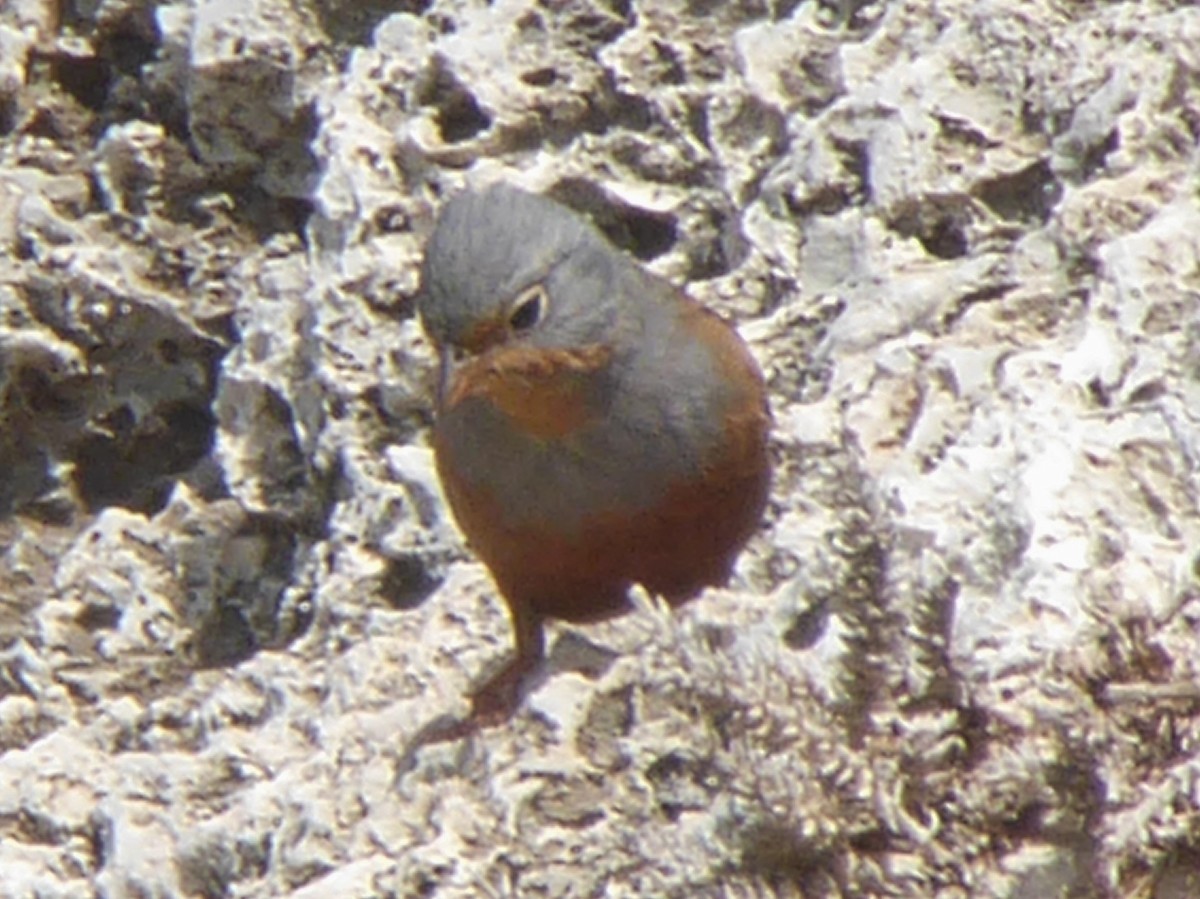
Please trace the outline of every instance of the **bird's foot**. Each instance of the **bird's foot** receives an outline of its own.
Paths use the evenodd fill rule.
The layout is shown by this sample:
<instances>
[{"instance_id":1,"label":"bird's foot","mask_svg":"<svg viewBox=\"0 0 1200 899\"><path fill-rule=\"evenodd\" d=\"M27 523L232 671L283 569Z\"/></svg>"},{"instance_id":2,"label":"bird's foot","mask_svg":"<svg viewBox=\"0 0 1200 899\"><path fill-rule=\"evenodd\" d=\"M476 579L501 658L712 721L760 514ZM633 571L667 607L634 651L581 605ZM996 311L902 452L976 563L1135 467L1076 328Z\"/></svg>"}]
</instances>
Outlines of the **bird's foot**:
<instances>
[{"instance_id":1,"label":"bird's foot","mask_svg":"<svg viewBox=\"0 0 1200 899\"><path fill-rule=\"evenodd\" d=\"M471 721L478 727L491 727L504 723L512 717L520 703L526 678L532 668L525 659L517 658L508 664L473 693Z\"/></svg>"}]
</instances>

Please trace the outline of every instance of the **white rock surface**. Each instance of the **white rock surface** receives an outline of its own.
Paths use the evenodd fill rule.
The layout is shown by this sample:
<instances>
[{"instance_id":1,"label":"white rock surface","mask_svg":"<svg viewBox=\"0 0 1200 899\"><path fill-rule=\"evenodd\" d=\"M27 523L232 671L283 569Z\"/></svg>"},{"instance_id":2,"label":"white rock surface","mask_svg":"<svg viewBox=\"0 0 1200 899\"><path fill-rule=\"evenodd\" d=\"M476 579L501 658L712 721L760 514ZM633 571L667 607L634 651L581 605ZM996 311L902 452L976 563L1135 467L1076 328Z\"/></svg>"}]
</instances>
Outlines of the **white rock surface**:
<instances>
[{"instance_id":1,"label":"white rock surface","mask_svg":"<svg viewBox=\"0 0 1200 899\"><path fill-rule=\"evenodd\" d=\"M820 4L814 0L407 0L373 5L332 0L16 2L0 6L0 897L895 897L1189 897L1199 894L1200 814L1200 9L1168 0L1098 4L964 0ZM640 593L633 613L593 627L555 627L543 675L511 723L455 742L435 739L466 712L469 691L512 652L504 606L448 517L428 451L433 360L412 312L421 247L440 202L465 182L504 176L586 211L629 253L738 321L771 380L777 468L771 507L732 584L673 613Z\"/></svg>"}]
</instances>

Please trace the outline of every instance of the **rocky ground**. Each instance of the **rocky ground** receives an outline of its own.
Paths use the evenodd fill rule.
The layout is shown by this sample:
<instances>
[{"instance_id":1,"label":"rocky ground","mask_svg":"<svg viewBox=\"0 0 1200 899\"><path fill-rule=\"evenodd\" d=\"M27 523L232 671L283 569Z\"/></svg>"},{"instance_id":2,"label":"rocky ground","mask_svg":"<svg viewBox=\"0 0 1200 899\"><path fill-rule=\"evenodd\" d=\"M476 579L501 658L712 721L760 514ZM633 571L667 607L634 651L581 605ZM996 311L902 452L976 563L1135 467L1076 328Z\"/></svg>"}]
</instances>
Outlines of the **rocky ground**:
<instances>
[{"instance_id":1,"label":"rocky ground","mask_svg":"<svg viewBox=\"0 0 1200 899\"><path fill-rule=\"evenodd\" d=\"M0 7L0 897L1022 897L1196 897L1200 883L1200 10L1182 2L694 0L9 0ZM768 373L776 422L774 500L733 584L672 613L643 595L635 613L595 627L553 628L545 673L512 723L454 743L425 739L467 710L466 696L512 651L504 608L448 518L430 462L432 356L412 312L421 247L439 204L465 181L502 177L548 193L591 215L623 249L737 321Z\"/></svg>"}]
</instances>

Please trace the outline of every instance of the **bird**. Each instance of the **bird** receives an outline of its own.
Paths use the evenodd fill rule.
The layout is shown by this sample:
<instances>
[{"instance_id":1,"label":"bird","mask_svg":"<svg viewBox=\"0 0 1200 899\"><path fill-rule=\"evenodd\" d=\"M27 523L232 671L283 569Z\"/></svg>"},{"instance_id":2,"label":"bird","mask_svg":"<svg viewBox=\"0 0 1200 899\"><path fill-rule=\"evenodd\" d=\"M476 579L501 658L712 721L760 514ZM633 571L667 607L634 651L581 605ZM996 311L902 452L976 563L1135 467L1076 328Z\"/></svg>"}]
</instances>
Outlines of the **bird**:
<instances>
[{"instance_id":1,"label":"bird","mask_svg":"<svg viewBox=\"0 0 1200 899\"><path fill-rule=\"evenodd\" d=\"M675 607L709 587L727 585L739 555L762 521L772 479L768 443L772 419L762 370L732 324L613 245L593 223L560 202L502 181L484 187L466 187L442 205L424 249L416 306L423 328L438 354L439 372L432 440L436 467L445 497L467 544L484 563L508 608L515 637L515 657L471 696L472 720L486 726L507 719L519 706L525 681L544 660L546 619L588 624L628 610L630 589L637 583Z\"/></svg>"}]
</instances>

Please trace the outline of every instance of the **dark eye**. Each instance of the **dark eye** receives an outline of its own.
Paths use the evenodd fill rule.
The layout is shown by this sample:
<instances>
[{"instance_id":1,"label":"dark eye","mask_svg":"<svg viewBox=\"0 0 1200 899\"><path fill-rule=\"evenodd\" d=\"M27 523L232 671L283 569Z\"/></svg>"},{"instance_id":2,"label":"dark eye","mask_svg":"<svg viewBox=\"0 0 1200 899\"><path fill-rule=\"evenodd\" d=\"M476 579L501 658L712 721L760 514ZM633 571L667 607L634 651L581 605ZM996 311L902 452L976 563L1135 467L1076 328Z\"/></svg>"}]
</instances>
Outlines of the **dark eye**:
<instances>
[{"instance_id":1,"label":"dark eye","mask_svg":"<svg viewBox=\"0 0 1200 899\"><path fill-rule=\"evenodd\" d=\"M512 303L508 321L512 330L519 332L525 331L537 325L542 319L547 303L547 297L544 288L540 285L535 285L522 292Z\"/></svg>"}]
</instances>

